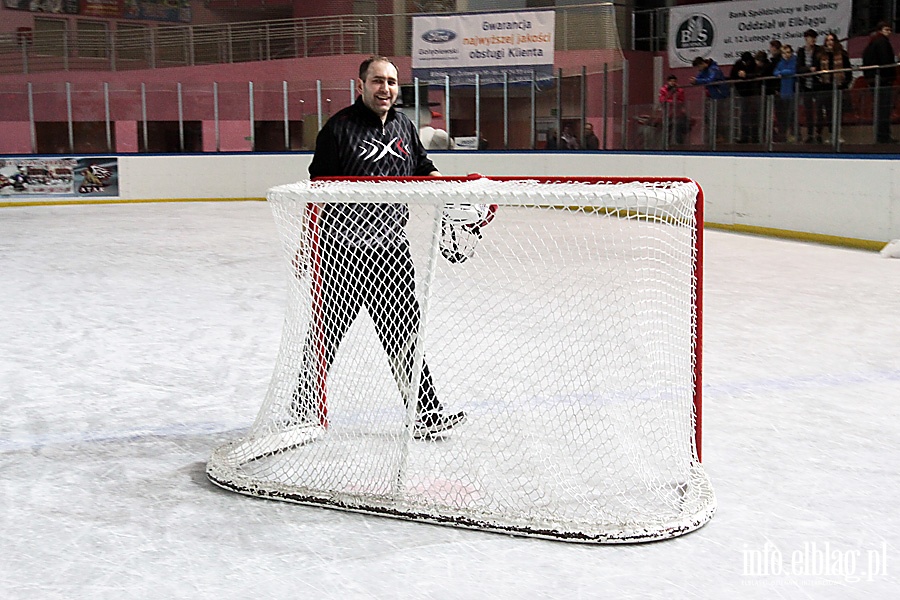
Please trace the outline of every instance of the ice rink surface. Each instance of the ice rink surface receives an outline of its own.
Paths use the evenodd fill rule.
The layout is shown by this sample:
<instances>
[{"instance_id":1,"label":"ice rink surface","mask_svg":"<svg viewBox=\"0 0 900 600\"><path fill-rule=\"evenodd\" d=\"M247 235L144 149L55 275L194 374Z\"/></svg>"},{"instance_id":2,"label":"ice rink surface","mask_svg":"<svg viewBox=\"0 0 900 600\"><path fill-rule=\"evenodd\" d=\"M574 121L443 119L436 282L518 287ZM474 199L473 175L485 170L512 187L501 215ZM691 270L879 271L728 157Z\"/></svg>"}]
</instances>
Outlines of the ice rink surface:
<instances>
[{"instance_id":1,"label":"ice rink surface","mask_svg":"<svg viewBox=\"0 0 900 600\"><path fill-rule=\"evenodd\" d=\"M266 203L191 203L7 208L0 211L0 576L0 599L92 598L433 598L437 599L606 598L799 598L898 598L900 559L900 261L872 253L710 231L706 232L703 458L718 498L717 516L698 532L666 542L625 546L586 546L442 527L249 498L218 489L207 481L203 468L212 448L236 437L250 425L262 402L278 349L285 299L285 285L272 215Z\"/></svg>"}]
</instances>

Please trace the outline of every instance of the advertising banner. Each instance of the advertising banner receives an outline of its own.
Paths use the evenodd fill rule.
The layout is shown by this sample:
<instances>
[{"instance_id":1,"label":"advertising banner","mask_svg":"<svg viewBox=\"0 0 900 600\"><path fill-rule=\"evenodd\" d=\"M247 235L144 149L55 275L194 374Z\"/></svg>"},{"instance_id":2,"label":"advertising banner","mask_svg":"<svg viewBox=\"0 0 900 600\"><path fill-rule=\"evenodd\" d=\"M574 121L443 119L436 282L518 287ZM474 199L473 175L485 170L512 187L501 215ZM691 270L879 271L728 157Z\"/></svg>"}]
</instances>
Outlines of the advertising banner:
<instances>
[{"instance_id":1,"label":"advertising banner","mask_svg":"<svg viewBox=\"0 0 900 600\"><path fill-rule=\"evenodd\" d=\"M734 64L745 50L751 52L768 49L769 42L774 39L793 46L795 50L804 44L803 32L812 28L819 34L818 43L822 43L825 33L834 32L841 39L847 38L852 8L852 0L840 0L792 2L781 0L749 0L741 1L676 6L671 8L668 45L670 68L690 67L695 56L708 57L723 65Z\"/></svg>"},{"instance_id":2,"label":"advertising banner","mask_svg":"<svg viewBox=\"0 0 900 600\"><path fill-rule=\"evenodd\" d=\"M189 23L192 19L192 13L189 0L124 0L124 18Z\"/></svg>"},{"instance_id":3,"label":"advertising banner","mask_svg":"<svg viewBox=\"0 0 900 600\"><path fill-rule=\"evenodd\" d=\"M476 72L481 83L503 82L503 74L507 73L510 82L531 80L533 72L538 79L545 79L552 76L554 57L555 11L530 11L413 17L412 66L414 77L433 82L443 80L448 74L454 84L473 84Z\"/></svg>"},{"instance_id":4,"label":"advertising banner","mask_svg":"<svg viewBox=\"0 0 900 600\"><path fill-rule=\"evenodd\" d=\"M80 5L80 15L104 18L122 18L123 14L123 0L81 0Z\"/></svg>"},{"instance_id":5,"label":"advertising banner","mask_svg":"<svg viewBox=\"0 0 900 600\"><path fill-rule=\"evenodd\" d=\"M51 196L63 198L104 197L119 197L117 157L63 157L57 158L19 157L0 159L0 200L25 199L41 196Z\"/></svg>"},{"instance_id":6,"label":"advertising banner","mask_svg":"<svg viewBox=\"0 0 900 600\"><path fill-rule=\"evenodd\" d=\"M53 13L64 14L78 14L79 10L79 0L4 0L4 6L9 9L22 10L33 12Z\"/></svg>"}]
</instances>

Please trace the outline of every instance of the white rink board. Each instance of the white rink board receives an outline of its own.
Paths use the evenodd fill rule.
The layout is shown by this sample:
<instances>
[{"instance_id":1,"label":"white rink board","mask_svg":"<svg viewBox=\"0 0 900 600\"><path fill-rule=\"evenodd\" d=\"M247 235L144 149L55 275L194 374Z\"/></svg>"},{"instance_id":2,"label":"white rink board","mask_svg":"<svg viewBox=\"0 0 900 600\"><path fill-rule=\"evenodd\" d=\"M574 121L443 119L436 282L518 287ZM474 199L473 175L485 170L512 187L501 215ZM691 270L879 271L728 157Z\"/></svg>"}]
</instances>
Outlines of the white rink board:
<instances>
[{"instance_id":1,"label":"white rink board","mask_svg":"<svg viewBox=\"0 0 900 600\"><path fill-rule=\"evenodd\" d=\"M460 176L472 173L501 176L686 177L696 180L705 192L705 221L722 225L739 225L884 242L900 238L900 161L897 156L849 157L797 156L737 156L721 154L632 153L466 152L432 151L431 155L443 175ZM255 154L218 155L119 156L120 190L122 200L248 198L263 198L270 187L307 179L311 153Z\"/></svg>"}]
</instances>

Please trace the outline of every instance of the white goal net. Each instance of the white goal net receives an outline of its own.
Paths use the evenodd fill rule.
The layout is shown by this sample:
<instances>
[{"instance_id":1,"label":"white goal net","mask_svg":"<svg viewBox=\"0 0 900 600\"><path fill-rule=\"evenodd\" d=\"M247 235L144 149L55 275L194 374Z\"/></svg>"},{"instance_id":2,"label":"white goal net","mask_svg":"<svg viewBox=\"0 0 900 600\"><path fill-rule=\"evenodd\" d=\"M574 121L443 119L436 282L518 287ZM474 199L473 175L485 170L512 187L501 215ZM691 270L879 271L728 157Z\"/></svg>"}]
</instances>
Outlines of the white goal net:
<instances>
[{"instance_id":1,"label":"white goal net","mask_svg":"<svg viewBox=\"0 0 900 600\"><path fill-rule=\"evenodd\" d=\"M213 451L206 471L215 484L244 494L450 525L583 542L637 542L673 537L699 528L713 516L716 498L698 457L702 205L699 187L691 180L648 180L460 178L305 181L271 189L268 196L277 224L290 285L280 351L266 398L248 434Z\"/></svg>"}]
</instances>

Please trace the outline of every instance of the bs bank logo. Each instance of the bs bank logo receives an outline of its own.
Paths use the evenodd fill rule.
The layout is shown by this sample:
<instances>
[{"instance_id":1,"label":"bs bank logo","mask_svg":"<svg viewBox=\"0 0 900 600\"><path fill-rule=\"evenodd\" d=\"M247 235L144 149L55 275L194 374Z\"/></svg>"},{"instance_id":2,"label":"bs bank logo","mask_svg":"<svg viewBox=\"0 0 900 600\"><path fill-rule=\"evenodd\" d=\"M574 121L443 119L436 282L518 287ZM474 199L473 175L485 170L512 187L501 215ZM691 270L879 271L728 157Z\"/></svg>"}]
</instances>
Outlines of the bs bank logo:
<instances>
[{"instance_id":1,"label":"bs bank logo","mask_svg":"<svg viewBox=\"0 0 900 600\"><path fill-rule=\"evenodd\" d=\"M426 42L436 44L446 43L454 40L458 35L453 31L445 29L435 29L433 30L429 30L422 34L421 38Z\"/></svg>"},{"instance_id":2,"label":"bs bank logo","mask_svg":"<svg viewBox=\"0 0 900 600\"><path fill-rule=\"evenodd\" d=\"M704 57L708 56L715 40L715 28L711 19L706 15L698 13L687 16L677 27L675 35L675 55L689 65L698 56Z\"/></svg>"}]
</instances>

